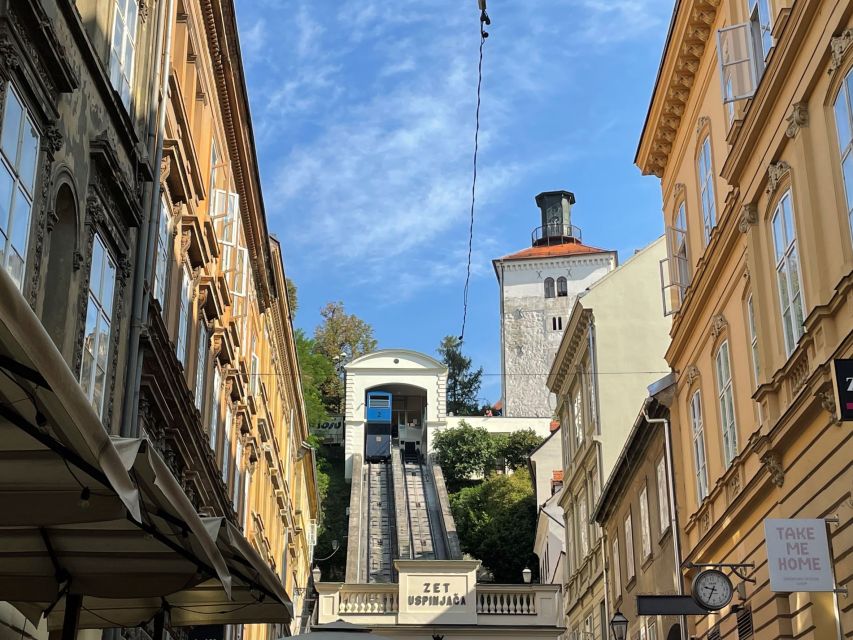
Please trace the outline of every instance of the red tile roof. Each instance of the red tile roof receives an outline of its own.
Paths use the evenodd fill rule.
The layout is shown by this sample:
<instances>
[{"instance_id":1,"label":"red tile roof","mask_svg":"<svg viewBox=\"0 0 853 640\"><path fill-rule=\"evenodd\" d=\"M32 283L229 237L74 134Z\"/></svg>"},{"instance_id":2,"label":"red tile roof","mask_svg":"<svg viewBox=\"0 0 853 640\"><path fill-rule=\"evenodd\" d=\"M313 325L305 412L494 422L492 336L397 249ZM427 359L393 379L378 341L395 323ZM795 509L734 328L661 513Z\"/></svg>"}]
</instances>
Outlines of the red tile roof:
<instances>
[{"instance_id":1,"label":"red tile roof","mask_svg":"<svg viewBox=\"0 0 853 640\"><path fill-rule=\"evenodd\" d=\"M544 245L531 247L502 257L500 260L520 260L553 257L559 257L571 255L601 253L606 253L610 251L585 245L579 242L568 242L563 244L553 245Z\"/></svg>"}]
</instances>

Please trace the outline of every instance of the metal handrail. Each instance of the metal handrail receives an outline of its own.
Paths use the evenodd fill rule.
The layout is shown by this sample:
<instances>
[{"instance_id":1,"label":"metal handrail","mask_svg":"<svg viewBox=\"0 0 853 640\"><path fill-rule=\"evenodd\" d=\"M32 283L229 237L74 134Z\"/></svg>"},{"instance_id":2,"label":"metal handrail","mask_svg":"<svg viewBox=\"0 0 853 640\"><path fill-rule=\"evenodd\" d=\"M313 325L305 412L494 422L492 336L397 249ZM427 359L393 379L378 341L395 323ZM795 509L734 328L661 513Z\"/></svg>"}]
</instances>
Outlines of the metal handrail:
<instances>
[{"instance_id":1,"label":"metal handrail","mask_svg":"<svg viewBox=\"0 0 853 640\"><path fill-rule=\"evenodd\" d=\"M533 244L549 244L553 242L558 244L563 242L569 238L580 241L582 237L582 229L574 225L558 223L552 223L537 227L533 230L531 235Z\"/></svg>"}]
</instances>

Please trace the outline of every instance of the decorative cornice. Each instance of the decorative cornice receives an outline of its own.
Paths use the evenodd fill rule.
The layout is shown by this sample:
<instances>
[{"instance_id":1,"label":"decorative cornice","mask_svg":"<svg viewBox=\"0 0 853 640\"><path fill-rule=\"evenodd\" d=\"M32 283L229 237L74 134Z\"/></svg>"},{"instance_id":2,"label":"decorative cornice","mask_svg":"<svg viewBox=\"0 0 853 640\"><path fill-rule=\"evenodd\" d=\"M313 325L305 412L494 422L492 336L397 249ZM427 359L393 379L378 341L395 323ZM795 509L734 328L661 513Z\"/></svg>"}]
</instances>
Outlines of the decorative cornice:
<instances>
[{"instance_id":1,"label":"decorative cornice","mask_svg":"<svg viewBox=\"0 0 853 640\"><path fill-rule=\"evenodd\" d=\"M701 59L710 40L720 0L694 0L679 3L674 23L687 22L683 32L678 24L674 24L665 55L675 60L669 65L665 56L652 101L649 118L637 160L643 174L662 177L672 149L672 143L678 131Z\"/></svg>"},{"instance_id":2,"label":"decorative cornice","mask_svg":"<svg viewBox=\"0 0 853 640\"><path fill-rule=\"evenodd\" d=\"M797 102L792 105L791 113L787 116L786 120L789 124L786 130L786 136L793 139L802 127L807 127L809 123L809 117L808 106L806 102Z\"/></svg>"},{"instance_id":3,"label":"decorative cornice","mask_svg":"<svg viewBox=\"0 0 853 640\"><path fill-rule=\"evenodd\" d=\"M728 325L727 321L723 314L717 314L711 317L711 327L710 331L713 338L715 339L725 330Z\"/></svg>"},{"instance_id":4,"label":"decorative cornice","mask_svg":"<svg viewBox=\"0 0 853 640\"><path fill-rule=\"evenodd\" d=\"M783 487L785 473L781 457L775 449L771 449L761 456L761 461L769 473L771 481L776 487Z\"/></svg>"},{"instance_id":5,"label":"decorative cornice","mask_svg":"<svg viewBox=\"0 0 853 640\"><path fill-rule=\"evenodd\" d=\"M783 160L775 163L771 163L768 167L767 176L768 174L768 185L766 191L767 194L772 196L784 176L790 172L791 168L789 164Z\"/></svg>"},{"instance_id":6,"label":"decorative cornice","mask_svg":"<svg viewBox=\"0 0 853 640\"><path fill-rule=\"evenodd\" d=\"M827 74L832 75L839 69L843 62L845 56L853 42L853 28L846 29L838 36L831 38L830 43L830 49L831 59Z\"/></svg>"},{"instance_id":7,"label":"decorative cornice","mask_svg":"<svg viewBox=\"0 0 853 640\"><path fill-rule=\"evenodd\" d=\"M742 233L746 233L749 231L750 227L756 224L758 220L757 206L753 204L745 204L742 209L738 224L738 230Z\"/></svg>"}]
</instances>

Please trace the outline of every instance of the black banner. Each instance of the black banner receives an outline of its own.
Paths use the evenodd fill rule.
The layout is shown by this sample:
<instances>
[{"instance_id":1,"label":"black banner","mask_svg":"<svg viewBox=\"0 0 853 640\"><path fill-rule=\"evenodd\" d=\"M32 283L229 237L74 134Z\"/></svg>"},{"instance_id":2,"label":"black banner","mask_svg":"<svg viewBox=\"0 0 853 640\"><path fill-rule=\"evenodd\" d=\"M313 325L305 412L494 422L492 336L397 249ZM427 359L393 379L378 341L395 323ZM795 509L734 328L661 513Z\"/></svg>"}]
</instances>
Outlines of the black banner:
<instances>
[{"instance_id":1,"label":"black banner","mask_svg":"<svg viewBox=\"0 0 853 640\"><path fill-rule=\"evenodd\" d=\"M839 359L834 361L834 366L839 407L838 405L839 416L842 421L853 421L853 359Z\"/></svg>"}]
</instances>

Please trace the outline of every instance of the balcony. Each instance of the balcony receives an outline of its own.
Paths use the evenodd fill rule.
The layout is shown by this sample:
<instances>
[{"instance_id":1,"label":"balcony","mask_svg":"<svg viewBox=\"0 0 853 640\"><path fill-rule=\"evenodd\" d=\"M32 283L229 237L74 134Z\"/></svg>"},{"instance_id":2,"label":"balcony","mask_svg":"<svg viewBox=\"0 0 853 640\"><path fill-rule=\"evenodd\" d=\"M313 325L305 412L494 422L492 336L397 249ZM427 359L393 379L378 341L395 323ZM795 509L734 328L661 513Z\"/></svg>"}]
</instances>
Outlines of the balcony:
<instances>
[{"instance_id":1,"label":"balcony","mask_svg":"<svg viewBox=\"0 0 853 640\"><path fill-rule=\"evenodd\" d=\"M545 246L558 245L570 242L580 242L582 238L582 232L580 228L574 225L558 223L553 223L535 228L531 234L532 246Z\"/></svg>"},{"instance_id":2,"label":"balcony","mask_svg":"<svg viewBox=\"0 0 853 640\"><path fill-rule=\"evenodd\" d=\"M355 624L367 626L376 630L380 627L418 627L424 625L479 625L509 627L526 627L532 634L555 639L560 635L562 622L560 585L546 584L477 584L475 574L479 562L464 560L397 560L395 564L400 576L399 583L375 584L348 584L336 582L322 582L316 585L319 596L319 623L332 622L339 619Z\"/></svg>"}]
</instances>

